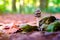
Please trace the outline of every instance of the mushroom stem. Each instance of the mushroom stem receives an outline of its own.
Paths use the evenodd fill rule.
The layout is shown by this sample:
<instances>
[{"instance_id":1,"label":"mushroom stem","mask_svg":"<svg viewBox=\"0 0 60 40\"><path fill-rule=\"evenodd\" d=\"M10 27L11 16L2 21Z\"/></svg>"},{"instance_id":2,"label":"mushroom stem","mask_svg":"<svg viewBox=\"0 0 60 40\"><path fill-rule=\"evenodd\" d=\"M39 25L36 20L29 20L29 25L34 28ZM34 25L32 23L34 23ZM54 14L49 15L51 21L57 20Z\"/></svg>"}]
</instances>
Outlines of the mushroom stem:
<instances>
[{"instance_id":1,"label":"mushroom stem","mask_svg":"<svg viewBox=\"0 0 60 40\"><path fill-rule=\"evenodd\" d=\"M37 19L37 24L38 30L40 30L39 25L39 20L41 19L37 18L36 21Z\"/></svg>"}]
</instances>

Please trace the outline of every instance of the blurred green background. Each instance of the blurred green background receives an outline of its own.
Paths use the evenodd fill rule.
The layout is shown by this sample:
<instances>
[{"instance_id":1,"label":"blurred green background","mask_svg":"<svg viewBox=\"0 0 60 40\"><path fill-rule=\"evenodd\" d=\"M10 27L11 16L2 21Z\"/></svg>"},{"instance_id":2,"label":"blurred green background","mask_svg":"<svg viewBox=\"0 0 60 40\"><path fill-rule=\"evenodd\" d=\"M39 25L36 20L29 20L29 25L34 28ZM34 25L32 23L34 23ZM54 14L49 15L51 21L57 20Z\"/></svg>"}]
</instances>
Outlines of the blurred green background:
<instances>
[{"instance_id":1,"label":"blurred green background","mask_svg":"<svg viewBox=\"0 0 60 40\"><path fill-rule=\"evenodd\" d=\"M40 8L42 12L53 13L60 13L60 0L0 0L0 14L7 13L14 13L27 14L33 14L36 9L39 8Z\"/></svg>"}]
</instances>

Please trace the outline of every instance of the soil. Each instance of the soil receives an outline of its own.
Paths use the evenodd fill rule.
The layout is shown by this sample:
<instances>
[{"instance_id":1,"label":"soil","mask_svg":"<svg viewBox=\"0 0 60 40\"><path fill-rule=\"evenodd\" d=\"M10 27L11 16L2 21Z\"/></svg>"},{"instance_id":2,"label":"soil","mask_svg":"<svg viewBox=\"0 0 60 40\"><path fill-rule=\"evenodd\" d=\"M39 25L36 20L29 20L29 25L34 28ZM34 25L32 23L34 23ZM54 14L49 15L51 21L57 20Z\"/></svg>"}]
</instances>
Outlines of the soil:
<instances>
[{"instance_id":1,"label":"soil","mask_svg":"<svg viewBox=\"0 0 60 40\"><path fill-rule=\"evenodd\" d=\"M45 35L41 32L32 32L31 34L27 33L30 35L18 33L14 34L11 35L6 37L4 36L0 37L0 40L60 40L60 32L56 33L50 33L52 34L47 33L47 35ZM22 14L8 14L4 15L0 15L0 23L8 24L9 23L21 24L28 23L31 25L34 25L32 26L36 25L36 17L35 16L31 14L30 15L26 14L28 15ZM60 14L54 14L55 17L59 19L60 19ZM42 14L42 17L49 16L51 15L49 14Z\"/></svg>"}]
</instances>

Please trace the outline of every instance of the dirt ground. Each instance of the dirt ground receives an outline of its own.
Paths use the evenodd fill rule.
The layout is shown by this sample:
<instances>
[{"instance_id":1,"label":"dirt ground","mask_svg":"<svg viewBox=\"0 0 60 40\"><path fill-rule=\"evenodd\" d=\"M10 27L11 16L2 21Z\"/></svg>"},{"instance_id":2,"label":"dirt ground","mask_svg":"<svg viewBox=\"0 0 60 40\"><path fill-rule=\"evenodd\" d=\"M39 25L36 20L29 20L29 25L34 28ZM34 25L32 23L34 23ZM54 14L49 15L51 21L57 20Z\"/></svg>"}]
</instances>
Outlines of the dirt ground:
<instances>
[{"instance_id":1,"label":"dirt ground","mask_svg":"<svg viewBox=\"0 0 60 40\"><path fill-rule=\"evenodd\" d=\"M36 17L33 15L32 14L29 15L28 14L24 15L24 14L6 14L6 15L0 15L0 25L1 23L8 24L9 23L21 24L21 23L30 23L30 25L35 25L36 22ZM15 32L17 30L12 28L4 32L7 32L10 33L10 32ZM0 40L10 40L8 38L3 36L0 38ZM36 35L41 35L41 34L39 34L38 33L32 36L32 40L35 39L34 37L37 37ZM60 14L55 14L53 16L55 16L57 18L60 19ZM45 16L50 16L51 14L42 14L42 17L45 17ZM20 40L21 39L21 37L17 37L17 39L15 39L16 40L19 39ZM24 36L22 36L24 40L25 39ZM38 36L37 40L41 36ZM11 40L13 40L13 35ZM56 37L56 40L57 40L58 37ZM50 37L50 36L47 36L47 37ZM54 37L54 40L55 40L55 37ZM42 40L45 40L45 39L42 39ZM29 40L31 39L30 37ZM21 36L20 34L19 36ZM30 35L31 36L32 34ZM39 39L40 40L41 38ZM34 33L33 33L34 34ZM27 36L28 37L28 36ZM14 37L15 38L15 37ZM43 37L44 38L44 37ZM19 39L20 38L20 39ZM47 40L48 40L48 39Z\"/></svg>"},{"instance_id":2,"label":"dirt ground","mask_svg":"<svg viewBox=\"0 0 60 40\"><path fill-rule=\"evenodd\" d=\"M0 26L2 23L3 27L0 27L1 31L2 30L4 29L4 32L7 33L12 33L18 30L19 28L14 25L20 25L21 27L21 24L26 24L26 23L30 25L35 26L37 25L37 18L32 14L6 14L4 15L0 15ZM40 19L43 17L47 16L51 16L53 14L42 14ZM60 19L60 14L54 14L55 17L59 19ZM8 27L9 29L10 30L5 30L4 28L5 28Z\"/></svg>"},{"instance_id":3,"label":"dirt ground","mask_svg":"<svg viewBox=\"0 0 60 40\"><path fill-rule=\"evenodd\" d=\"M12 23L10 22L22 23L32 22L36 21L36 17L33 15L31 14L27 15L29 14L24 15L26 14L7 14L5 15L0 15L0 23ZM60 19L60 14L54 14L55 17ZM50 16L52 14L42 14L42 17L46 16Z\"/></svg>"},{"instance_id":4,"label":"dirt ground","mask_svg":"<svg viewBox=\"0 0 60 40\"><path fill-rule=\"evenodd\" d=\"M21 22L19 23L23 22L24 23L30 21L28 22L33 21L35 21L36 17L35 19L34 15L29 15L17 14L8 14L4 15L0 15L0 23L5 23L16 22Z\"/></svg>"}]
</instances>

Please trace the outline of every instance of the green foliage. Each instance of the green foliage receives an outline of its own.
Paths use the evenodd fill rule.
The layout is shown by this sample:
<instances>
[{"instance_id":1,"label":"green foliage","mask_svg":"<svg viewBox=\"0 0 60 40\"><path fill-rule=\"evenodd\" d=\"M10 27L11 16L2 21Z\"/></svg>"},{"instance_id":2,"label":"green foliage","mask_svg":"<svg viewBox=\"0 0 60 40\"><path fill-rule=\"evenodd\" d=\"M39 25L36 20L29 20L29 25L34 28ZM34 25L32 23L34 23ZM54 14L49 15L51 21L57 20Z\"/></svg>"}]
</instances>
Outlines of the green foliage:
<instances>
[{"instance_id":1,"label":"green foliage","mask_svg":"<svg viewBox=\"0 0 60 40\"><path fill-rule=\"evenodd\" d=\"M60 29L60 22L59 21L55 21L57 22L54 22L49 25L48 26L46 30L48 32L52 32L59 31Z\"/></svg>"},{"instance_id":2,"label":"green foliage","mask_svg":"<svg viewBox=\"0 0 60 40\"><path fill-rule=\"evenodd\" d=\"M29 32L36 31L37 30L37 26L35 26L25 25L23 28L22 26L23 32Z\"/></svg>"},{"instance_id":3,"label":"green foliage","mask_svg":"<svg viewBox=\"0 0 60 40\"><path fill-rule=\"evenodd\" d=\"M5 9L4 5L0 5L0 13L2 13L6 11L6 7Z\"/></svg>"},{"instance_id":4,"label":"green foliage","mask_svg":"<svg viewBox=\"0 0 60 40\"><path fill-rule=\"evenodd\" d=\"M46 11L46 12L51 13L60 13L60 7L49 7Z\"/></svg>"},{"instance_id":5,"label":"green foliage","mask_svg":"<svg viewBox=\"0 0 60 40\"><path fill-rule=\"evenodd\" d=\"M43 30L44 31L45 31L49 24L53 23L56 19L54 16L49 16L51 17L46 17L40 20L39 23L39 28Z\"/></svg>"},{"instance_id":6,"label":"green foliage","mask_svg":"<svg viewBox=\"0 0 60 40\"><path fill-rule=\"evenodd\" d=\"M54 5L55 4L59 4L60 2L60 0L53 0Z\"/></svg>"},{"instance_id":7,"label":"green foliage","mask_svg":"<svg viewBox=\"0 0 60 40\"><path fill-rule=\"evenodd\" d=\"M24 12L27 13L34 13L35 7L34 6L30 7L26 6L24 9Z\"/></svg>"},{"instance_id":8,"label":"green foliage","mask_svg":"<svg viewBox=\"0 0 60 40\"><path fill-rule=\"evenodd\" d=\"M15 10L14 7L13 8L14 10L8 10L8 7L6 6L11 6L12 4L12 0L2 0L4 3L0 5L0 13L9 12L13 12L11 13L16 12L17 13L19 11L21 13L29 14L33 14L36 8L40 7L38 5L37 7L38 3L36 6L37 1L40 1L38 0L28 0L30 1L25 3L24 1L24 3L20 8L20 5L18 10L17 12L17 6ZM49 4L48 2L45 9L44 7L43 10L40 8L42 11L42 12L55 13L60 13L60 0L51 0L53 1L48 0ZM17 5L16 6L21 4L19 2L22 0L16 0ZM53 6L50 6L49 3L50 3L53 2ZM18 3L19 3L19 4L18 5ZM32 5L29 5L30 4ZM52 5L52 4L51 3L51 5ZM48 7L47 8L47 6L48 6ZM55 7L56 6L58 7Z\"/></svg>"}]
</instances>

